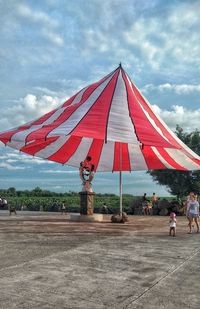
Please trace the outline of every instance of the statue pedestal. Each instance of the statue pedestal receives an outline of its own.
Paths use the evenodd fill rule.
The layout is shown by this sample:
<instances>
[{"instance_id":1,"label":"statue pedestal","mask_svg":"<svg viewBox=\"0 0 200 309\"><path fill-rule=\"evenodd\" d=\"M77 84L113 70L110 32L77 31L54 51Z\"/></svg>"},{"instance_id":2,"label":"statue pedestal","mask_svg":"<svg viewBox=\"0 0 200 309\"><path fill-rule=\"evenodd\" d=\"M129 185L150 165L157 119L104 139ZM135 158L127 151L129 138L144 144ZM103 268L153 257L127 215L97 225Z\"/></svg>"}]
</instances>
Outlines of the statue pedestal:
<instances>
[{"instance_id":1,"label":"statue pedestal","mask_svg":"<svg viewBox=\"0 0 200 309\"><path fill-rule=\"evenodd\" d=\"M87 215L91 216L93 215L94 203L94 197L95 193L94 192L82 191L83 192L79 192L80 196L80 214L83 215Z\"/></svg>"},{"instance_id":2,"label":"statue pedestal","mask_svg":"<svg viewBox=\"0 0 200 309\"><path fill-rule=\"evenodd\" d=\"M94 204L94 197L95 193L94 192L82 191L83 192L79 192L80 196L80 214L70 214L70 219L71 221L80 222L103 222L104 218L102 214L93 214Z\"/></svg>"}]
</instances>

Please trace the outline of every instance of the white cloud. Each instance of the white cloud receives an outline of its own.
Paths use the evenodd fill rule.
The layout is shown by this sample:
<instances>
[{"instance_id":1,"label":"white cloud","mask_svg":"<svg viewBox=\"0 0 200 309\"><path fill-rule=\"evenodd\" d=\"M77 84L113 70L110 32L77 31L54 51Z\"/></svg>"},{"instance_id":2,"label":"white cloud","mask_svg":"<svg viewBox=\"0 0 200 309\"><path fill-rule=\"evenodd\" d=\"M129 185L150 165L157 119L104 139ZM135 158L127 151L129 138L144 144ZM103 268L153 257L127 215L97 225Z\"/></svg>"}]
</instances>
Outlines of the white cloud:
<instances>
[{"instance_id":1,"label":"white cloud","mask_svg":"<svg viewBox=\"0 0 200 309\"><path fill-rule=\"evenodd\" d=\"M6 162L0 162L0 168L6 169L9 170L24 170L25 168L26 167L20 166L14 166Z\"/></svg>"},{"instance_id":2,"label":"white cloud","mask_svg":"<svg viewBox=\"0 0 200 309\"><path fill-rule=\"evenodd\" d=\"M195 85L191 84L174 84L167 83L158 85L150 84L144 86L146 87L143 87L142 92L149 93L147 92L156 90L160 91L173 91L178 94L188 94L196 92L200 92L200 84Z\"/></svg>"},{"instance_id":3,"label":"white cloud","mask_svg":"<svg viewBox=\"0 0 200 309\"><path fill-rule=\"evenodd\" d=\"M76 170L40 170L41 173L52 174L77 174L80 172Z\"/></svg>"},{"instance_id":4,"label":"white cloud","mask_svg":"<svg viewBox=\"0 0 200 309\"><path fill-rule=\"evenodd\" d=\"M3 148L1 152L4 152L4 154L0 156L0 163L6 166L10 169L25 169L25 166L28 168L32 167L34 165L39 165L46 164L44 165L54 164L54 162L42 159L43 158L34 157L29 155L7 147L3 146L3 144L0 144L0 145ZM16 164L20 164L21 165L17 167ZM15 166L14 166L10 164L15 164ZM23 164L24 166L20 166Z\"/></svg>"},{"instance_id":5,"label":"white cloud","mask_svg":"<svg viewBox=\"0 0 200 309\"><path fill-rule=\"evenodd\" d=\"M30 22L30 21L41 26L41 31L38 33L55 45L61 46L65 43L58 31L59 23L59 22L51 17L47 14L39 10L35 11L26 5L22 4L18 6L18 10L17 10L20 17L22 17L26 19Z\"/></svg>"},{"instance_id":6,"label":"white cloud","mask_svg":"<svg viewBox=\"0 0 200 309\"><path fill-rule=\"evenodd\" d=\"M200 28L200 21L199 17L200 11L200 7L198 1L182 5L180 4L175 7L165 11L165 16L161 15L137 18L130 27L123 31L123 35L124 41L128 43L132 47L139 50L140 53L143 57L145 62L151 65L155 69L160 69L161 65L163 70L167 70L179 66L184 68L184 64L200 66L200 47L199 43L200 39L199 31L195 30ZM167 63L166 67L164 69L164 63Z\"/></svg>"},{"instance_id":7,"label":"white cloud","mask_svg":"<svg viewBox=\"0 0 200 309\"><path fill-rule=\"evenodd\" d=\"M28 94L23 98L19 100L18 104L15 105L11 107L4 108L0 108L1 119L1 127L5 129L5 130L28 122L28 121L36 119L42 115L58 107L64 100L63 98L59 98L55 96L46 95L40 96L38 97L32 94Z\"/></svg>"},{"instance_id":8,"label":"white cloud","mask_svg":"<svg viewBox=\"0 0 200 309\"><path fill-rule=\"evenodd\" d=\"M190 110L185 108L185 107L178 105L173 105L171 110L164 110L157 106L158 105L153 105L154 110L170 128L174 131L176 127L177 124L181 126L184 130L185 131L191 132L197 129L200 129L199 121L200 117L200 109L194 110Z\"/></svg>"},{"instance_id":9,"label":"white cloud","mask_svg":"<svg viewBox=\"0 0 200 309\"><path fill-rule=\"evenodd\" d=\"M58 26L58 22L52 18L48 16L49 15L41 11L36 11L32 10L29 6L22 4L20 4L17 10L19 15L25 18L26 18L31 21L38 23L38 22L43 24L47 26L48 27L54 28Z\"/></svg>"}]
</instances>

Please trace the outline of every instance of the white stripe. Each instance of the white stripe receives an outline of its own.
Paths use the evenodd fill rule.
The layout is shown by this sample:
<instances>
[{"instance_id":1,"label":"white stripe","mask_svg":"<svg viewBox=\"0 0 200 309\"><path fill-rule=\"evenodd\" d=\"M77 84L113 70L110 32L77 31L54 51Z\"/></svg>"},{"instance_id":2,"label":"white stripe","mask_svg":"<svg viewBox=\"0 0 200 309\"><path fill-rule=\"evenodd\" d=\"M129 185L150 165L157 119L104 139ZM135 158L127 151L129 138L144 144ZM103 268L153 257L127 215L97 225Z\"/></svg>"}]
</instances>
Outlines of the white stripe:
<instances>
[{"instance_id":1,"label":"white stripe","mask_svg":"<svg viewBox=\"0 0 200 309\"><path fill-rule=\"evenodd\" d=\"M77 108L71 116L64 122L59 126L52 131L50 132L48 136L52 136L61 135L65 134L66 135L70 133L76 126L86 114L104 90L107 85L112 78L113 76L112 74L110 77L95 89L95 90L85 102L81 106Z\"/></svg>"},{"instance_id":2,"label":"white stripe","mask_svg":"<svg viewBox=\"0 0 200 309\"><path fill-rule=\"evenodd\" d=\"M154 112L151 105L144 95L140 92L141 95L148 106L152 111L156 117L165 128L172 137L176 140L178 144L184 148L191 156L192 157L197 159L200 160L200 156L199 156L194 152L185 144L180 140L177 136L166 124L160 117L159 115ZM138 91L140 90L135 86Z\"/></svg>"},{"instance_id":3,"label":"white stripe","mask_svg":"<svg viewBox=\"0 0 200 309\"><path fill-rule=\"evenodd\" d=\"M199 170L200 168L200 166L194 162L182 151L178 149L173 149L165 148L165 149L170 156L180 165L189 170Z\"/></svg>"},{"instance_id":4,"label":"white stripe","mask_svg":"<svg viewBox=\"0 0 200 309\"><path fill-rule=\"evenodd\" d=\"M87 89L88 88L90 87L88 86L84 88L75 96L75 98L74 99L69 106L76 105L74 104L80 103L81 100L84 93Z\"/></svg>"},{"instance_id":5,"label":"white stripe","mask_svg":"<svg viewBox=\"0 0 200 309\"><path fill-rule=\"evenodd\" d=\"M36 130L41 128L43 126L41 125L32 125L34 126L30 126L32 127L26 130L21 131L14 134L11 139L11 143L13 141L25 142L26 137L31 133Z\"/></svg>"},{"instance_id":6,"label":"white stripe","mask_svg":"<svg viewBox=\"0 0 200 309\"><path fill-rule=\"evenodd\" d=\"M91 145L93 141L93 139L89 138L82 138L81 142L78 147L74 153L71 157L65 164L73 166L78 167L80 166L80 162L84 161L87 155Z\"/></svg>"},{"instance_id":7,"label":"white stripe","mask_svg":"<svg viewBox=\"0 0 200 309\"><path fill-rule=\"evenodd\" d=\"M159 159L166 167L166 168L171 169L176 169L168 163L163 157L162 155L161 157L161 155L155 147L151 147L151 148L155 154Z\"/></svg>"},{"instance_id":8,"label":"white stripe","mask_svg":"<svg viewBox=\"0 0 200 309\"><path fill-rule=\"evenodd\" d=\"M52 115L45 121L42 123L38 125L32 125L30 128L16 133L12 136L11 141L17 141L24 142L28 135L33 132L41 128L45 125L51 124L54 121L61 115L66 108L65 106L65 108L61 108L56 110L56 112Z\"/></svg>"},{"instance_id":9,"label":"white stripe","mask_svg":"<svg viewBox=\"0 0 200 309\"><path fill-rule=\"evenodd\" d=\"M107 128L107 140L114 141L124 142L128 143L128 142L136 144L140 144L135 133L135 130L130 117L129 114L126 89L124 81L122 77L121 70L120 70L113 98L109 115L108 123Z\"/></svg>"},{"instance_id":10,"label":"white stripe","mask_svg":"<svg viewBox=\"0 0 200 309\"><path fill-rule=\"evenodd\" d=\"M35 152L35 156L39 157L44 158L44 159L49 157L57 152L66 142L69 138L70 136L62 136L60 137L55 141L50 144L41 150L36 153Z\"/></svg>"},{"instance_id":11,"label":"white stripe","mask_svg":"<svg viewBox=\"0 0 200 309\"><path fill-rule=\"evenodd\" d=\"M114 154L114 149L115 143L113 142L106 142L108 143L104 143L103 146L102 150L101 155L97 169L97 171L102 171L106 172L111 171L113 170Z\"/></svg>"},{"instance_id":12,"label":"white stripe","mask_svg":"<svg viewBox=\"0 0 200 309\"><path fill-rule=\"evenodd\" d=\"M7 142L6 145L7 146L8 146L15 149L19 150L26 145L25 144L24 142L12 141L11 142Z\"/></svg>"},{"instance_id":13,"label":"white stripe","mask_svg":"<svg viewBox=\"0 0 200 309\"><path fill-rule=\"evenodd\" d=\"M148 170L148 167L145 160L142 152L140 146L131 144L128 144L128 148L130 161L131 170Z\"/></svg>"},{"instance_id":14,"label":"white stripe","mask_svg":"<svg viewBox=\"0 0 200 309\"><path fill-rule=\"evenodd\" d=\"M58 109L57 109L54 114L53 114L45 121L41 124L41 127L44 125L50 124L51 123L57 119L66 109L68 107L62 107Z\"/></svg>"},{"instance_id":15,"label":"white stripe","mask_svg":"<svg viewBox=\"0 0 200 309\"><path fill-rule=\"evenodd\" d=\"M143 112L147 118L148 120L157 132L169 143L170 143L166 136L163 133L161 129L157 126L155 122L151 117L149 114L144 108L137 97L132 86L132 84L128 76L126 75L130 86L132 90L134 96L137 101L137 102L141 108ZM157 115L153 111L151 107L151 109L154 115L157 117ZM141 94L138 88L135 86L139 93Z\"/></svg>"}]
</instances>

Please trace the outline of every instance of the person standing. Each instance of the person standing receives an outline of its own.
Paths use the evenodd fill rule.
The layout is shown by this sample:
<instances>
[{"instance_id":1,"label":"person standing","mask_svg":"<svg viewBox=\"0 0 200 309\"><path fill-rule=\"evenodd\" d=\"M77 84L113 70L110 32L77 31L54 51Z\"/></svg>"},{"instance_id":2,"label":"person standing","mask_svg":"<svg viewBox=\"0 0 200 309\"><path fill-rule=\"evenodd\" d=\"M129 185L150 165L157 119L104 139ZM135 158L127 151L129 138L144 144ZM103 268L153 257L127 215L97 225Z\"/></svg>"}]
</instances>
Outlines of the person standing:
<instances>
[{"instance_id":1,"label":"person standing","mask_svg":"<svg viewBox=\"0 0 200 309\"><path fill-rule=\"evenodd\" d=\"M148 207L149 199L148 201L147 197L145 192L142 198L142 212L144 215L148 215Z\"/></svg>"},{"instance_id":2,"label":"person standing","mask_svg":"<svg viewBox=\"0 0 200 309\"><path fill-rule=\"evenodd\" d=\"M66 214L66 205L64 201L61 206L61 214Z\"/></svg>"},{"instance_id":3,"label":"person standing","mask_svg":"<svg viewBox=\"0 0 200 309\"><path fill-rule=\"evenodd\" d=\"M193 222L195 222L197 229L197 233L199 233L199 222L198 224L199 218L199 204L197 200L196 199L195 194L191 195L190 200L188 203L187 208L187 217L189 221L188 227L189 225L189 232L187 233L191 233L192 231L192 226Z\"/></svg>"},{"instance_id":4,"label":"person standing","mask_svg":"<svg viewBox=\"0 0 200 309\"><path fill-rule=\"evenodd\" d=\"M154 192L151 199L152 207L153 208L157 206L158 198Z\"/></svg>"},{"instance_id":5,"label":"person standing","mask_svg":"<svg viewBox=\"0 0 200 309\"><path fill-rule=\"evenodd\" d=\"M176 215L173 211L171 214L170 212L170 217L169 224L170 228L169 232L169 236L173 236L174 238L176 235L176 223L177 225Z\"/></svg>"},{"instance_id":6,"label":"person standing","mask_svg":"<svg viewBox=\"0 0 200 309\"><path fill-rule=\"evenodd\" d=\"M191 191L187 197L187 199L185 203L185 214L188 221L189 222L190 222L190 219L188 213L189 203L191 202L193 195L195 198L195 196L194 192ZM188 227L189 225L189 224L188 222Z\"/></svg>"}]
</instances>

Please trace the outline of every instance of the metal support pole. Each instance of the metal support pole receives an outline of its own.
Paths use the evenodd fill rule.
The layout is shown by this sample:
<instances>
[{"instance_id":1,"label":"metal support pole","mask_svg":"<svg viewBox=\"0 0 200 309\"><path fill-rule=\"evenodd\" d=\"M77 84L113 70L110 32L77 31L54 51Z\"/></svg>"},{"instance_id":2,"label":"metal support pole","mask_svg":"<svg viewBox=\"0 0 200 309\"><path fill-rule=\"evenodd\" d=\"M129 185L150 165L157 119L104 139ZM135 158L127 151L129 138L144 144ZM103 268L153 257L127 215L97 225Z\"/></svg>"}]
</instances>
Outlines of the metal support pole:
<instances>
[{"instance_id":1,"label":"metal support pole","mask_svg":"<svg viewBox=\"0 0 200 309\"><path fill-rule=\"evenodd\" d=\"M121 170L119 175L120 177L120 216L122 216L122 171Z\"/></svg>"},{"instance_id":2,"label":"metal support pole","mask_svg":"<svg viewBox=\"0 0 200 309\"><path fill-rule=\"evenodd\" d=\"M122 145L120 142L120 152L119 150L120 154L120 172L119 177L120 175L119 179L120 177L120 215L122 218L122 210L123 212L122 207Z\"/></svg>"}]
</instances>

